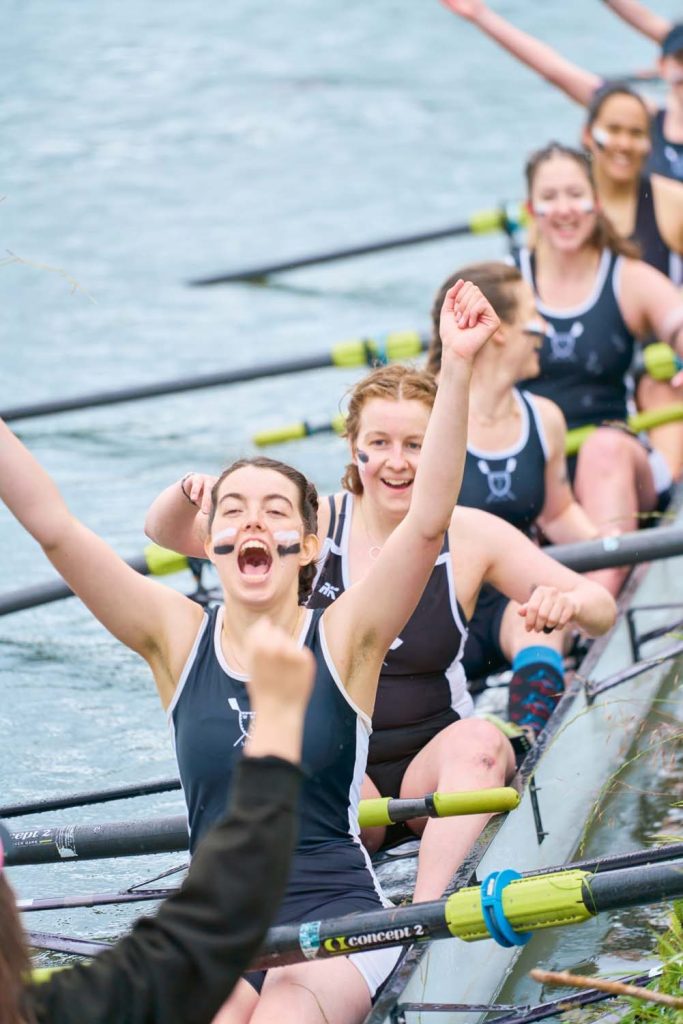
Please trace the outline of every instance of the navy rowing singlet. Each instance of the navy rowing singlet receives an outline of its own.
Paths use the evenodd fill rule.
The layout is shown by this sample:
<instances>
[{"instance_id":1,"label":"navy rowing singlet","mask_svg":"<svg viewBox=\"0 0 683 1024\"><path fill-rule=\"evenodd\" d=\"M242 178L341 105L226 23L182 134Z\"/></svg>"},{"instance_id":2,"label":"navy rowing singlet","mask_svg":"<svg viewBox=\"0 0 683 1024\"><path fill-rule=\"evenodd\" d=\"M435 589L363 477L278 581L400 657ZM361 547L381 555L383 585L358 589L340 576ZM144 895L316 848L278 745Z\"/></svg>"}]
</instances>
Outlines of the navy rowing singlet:
<instances>
[{"instance_id":1,"label":"navy rowing singlet","mask_svg":"<svg viewBox=\"0 0 683 1024\"><path fill-rule=\"evenodd\" d=\"M683 143L675 143L668 140L664 134L663 125L666 111L660 108L651 119L652 126L651 131L652 149L646 167L647 174L658 174L683 182Z\"/></svg>"},{"instance_id":2,"label":"navy rowing singlet","mask_svg":"<svg viewBox=\"0 0 683 1024\"><path fill-rule=\"evenodd\" d=\"M277 920L300 920L315 913L323 905L339 913L382 906L382 896L364 848L360 844L357 821L359 792L364 773L371 725L368 717L351 702L340 680L326 646L321 611L308 611L299 640L313 652L317 667L314 689L305 719L302 765L305 774L300 803L300 831L287 892ZM223 816L232 778L232 771L248 733L251 716L245 678L227 667L220 642L224 609L221 605L206 612L168 712L182 785L188 809L191 850L213 823Z\"/></svg>"},{"instance_id":3,"label":"navy rowing singlet","mask_svg":"<svg viewBox=\"0 0 683 1024\"><path fill-rule=\"evenodd\" d=\"M393 756L401 756L401 751L410 748L416 732L427 735L433 722L435 731L472 713L473 705L467 687L461 659L467 633L465 616L456 599L447 534L443 546L416 610L388 651L381 672L372 723L373 727L368 761L369 767L379 758L384 759L390 745ZM308 603L314 608L325 607L350 586L349 567L349 542L352 520L353 494L344 492L337 521L334 497L330 497L330 524L320 560L321 567Z\"/></svg>"},{"instance_id":4,"label":"navy rowing singlet","mask_svg":"<svg viewBox=\"0 0 683 1024\"><path fill-rule=\"evenodd\" d=\"M626 419L628 394L627 377L633 355L635 339L625 322L618 303L618 288L621 258L608 250L603 250L592 295L582 304L571 310L557 311L546 306L538 296L535 285L534 255L524 248L519 254L521 272L536 294L538 310L548 323L549 333L545 339L540 354L541 372L539 377L522 382L525 389L553 400L564 413L569 429L593 423Z\"/></svg>"},{"instance_id":5,"label":"navy rowing singlet","mask_svg":"<svg viewBox=\"0 0 683 1024\"><path fill-rule=\"evenodd\" d=\"M518 440L503 451L492 452L479 449L468 443L463 478L458 501L459 505L481 509L504 519L528 535L545 504L545 469L548 457L547 445L541 419L532 395L513 389L521 414L521 434Z\"/></svg>"},{"instance_id":6,"label":"navy rowing singlet","mask_svg":"<svg viewBox=\"0 0 683 1024\"><path fill-rule=\"evenodd\" d=\"M671 280L674 284L679 285L683 282L683 259L680 254L671 250L661 235L656 218L650 177L641 177L639 187L635 227L631 240L638 243L643 261L656 268Z\"/></svg>"}]
</instances>

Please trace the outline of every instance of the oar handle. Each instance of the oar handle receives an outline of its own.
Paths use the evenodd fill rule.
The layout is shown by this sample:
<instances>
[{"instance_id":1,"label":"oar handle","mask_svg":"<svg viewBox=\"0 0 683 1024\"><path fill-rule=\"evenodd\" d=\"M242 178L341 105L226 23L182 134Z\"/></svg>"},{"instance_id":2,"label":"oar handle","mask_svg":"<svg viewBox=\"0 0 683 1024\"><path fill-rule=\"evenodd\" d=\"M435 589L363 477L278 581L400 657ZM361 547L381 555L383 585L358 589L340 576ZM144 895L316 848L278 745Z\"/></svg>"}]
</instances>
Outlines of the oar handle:
<instances>
[{"instance_id":1,"label":"oar handle","mask_svg":"<svg viewBox=\"0 0 683 1024\"><path fill-rule=\"evenodd\" d=\"M446 817L471 814L505 812L516 808L520 801L520 794L511 787L498 787L489 789L448 793L436 792L425 797L412 799L378 798L361 801L359 805L359 824L361 828L385 826L422 817Z\"/></svg>"},{"instance_id":2,"label":"oar handle","mask_svg":"<svg viewBox=\"0 0 683 1024\"><path fill-rule=\"evenodd\" d=\"M657 427L683 419L683 402L680 402L635 414L627 419L628 426L636 433L653 429ZM573 429L567 432L566 455L572 456L577 454L581 446L596 429L596 425L586 425L586 426Z\"/></svg>"}]
</instances>

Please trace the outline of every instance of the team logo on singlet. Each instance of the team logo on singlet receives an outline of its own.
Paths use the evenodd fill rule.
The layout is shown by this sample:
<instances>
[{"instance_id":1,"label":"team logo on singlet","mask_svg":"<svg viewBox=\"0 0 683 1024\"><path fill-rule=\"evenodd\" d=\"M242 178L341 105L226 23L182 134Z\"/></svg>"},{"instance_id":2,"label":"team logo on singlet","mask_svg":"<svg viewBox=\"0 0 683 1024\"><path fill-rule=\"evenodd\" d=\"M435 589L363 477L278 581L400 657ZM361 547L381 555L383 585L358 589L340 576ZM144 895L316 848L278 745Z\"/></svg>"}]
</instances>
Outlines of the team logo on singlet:
<instances>
[{"instance_id":1,"label":"team logo on singlet","mask_svg":"<svg viewBox=\"0 0 683 1024\"><path fill-rule=\"evenodd\" d=\"M575 349L577 340L581 337L584 332L584 326L580 321L576 321L568 331L557 331L552 324L548 324L547 335L549 339L551 348L550 358L555 361L576 361Z\"/></svg>"},{"instance_id":2,"label":"team logo on singlet","mask_svg":"<svg viewBox=\"0 0 683 1024\"><path fill-rule=\"evenodd\" d=\"M479 459L477 465L480 472L486 477L489 489L486 501L488 503L517 499L512 489L512 475L518 463L514 457L509 457L506 461L504 469L496 470L492 469L484 459Z\"/></svg>"},{"instance_id":3,"label":"team logo on singlet","mask_svg":"<svg viewBox=\"0 0 683 1024\"><path fill-rule=\"evenodd\" d=\"M233 697L228 699L228 704L231 710L237 713L238 717L238 724L240 731L240 735L234 743L233 747L242 746L249 735L249 730L254 713L250 711L242 711L239 706L237 699Z\"/></svg>"},{"instance_id":4,"label":"team logo on singlet","mask_svg":"<svg viewBox=\"0 0 683 1024\"><path fill-rule=\"evenodd\" d=\"M334 586L328 582L326 580L320 587L318 591L321 596L335 600L340 588Z\"/></svg>"},{"instance_id":5,"label":"team logo on singlet","mask_svg":"<svg viewBox=\"0 0 683 1024\"><path fill-rule=\"evenodd\" d=\"M664 155L670 166L673 174L679 179L683 179L683 154L679 154L677 150L672 146L666 145L664 148Z\"/></svg>"}]
</instances>

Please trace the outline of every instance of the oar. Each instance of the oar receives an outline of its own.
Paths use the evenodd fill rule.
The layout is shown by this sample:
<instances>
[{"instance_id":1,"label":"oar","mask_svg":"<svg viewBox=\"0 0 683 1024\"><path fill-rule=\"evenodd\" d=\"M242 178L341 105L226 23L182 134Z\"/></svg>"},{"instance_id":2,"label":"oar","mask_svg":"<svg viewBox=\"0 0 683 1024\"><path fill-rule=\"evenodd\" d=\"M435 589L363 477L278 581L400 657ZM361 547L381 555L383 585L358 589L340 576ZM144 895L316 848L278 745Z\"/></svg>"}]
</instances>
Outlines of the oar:
<instances>
[{"instance_id":1,"label":"oar","mask_svg":"<svg viewBox=\"0 0 683 1024\"><path fill-rule=\"evenodd\" d=\"M62 581L56 580L48 583L38 584L0 595L0 616L21 610L35 607L74 596L73 591ZM154 543L145 547L143 554L127 560L127 564L141 574L158 576L176 573L188 568L188 559L184 556L160 547Z\"/></svg>"},{"instance_id":2,"label":"oar","mask_svg":"<svg viewBox=\"0 0 683 1024\"><path fill-rule=\"evenodd\" d=\"M264 447L325 433L333 433L342 434L345 427L345 418L340 414L329 420L316 422L305 420L258 432L252 438L252 443L257 446ZM628 426L635 432L650 430L662 425L683 419L683 403L676 403L671 405L635 414L628 419ZM594 424L567 431L566 454L571 457L577 453L584 442L596 428Z\"/></svg>"},{"instance_id":3,"label":"oar","mask_svg":"<svg viewBox=\"0 0 683 1024\"><path fill-rule=\"evenodd\" d=\"M611 567L632 565L666 558L683 554L683 530L679 527L660 527L656 529L642 530L585 542L545 547L544 552L563 564L577 572L586 572Z\"/></svg>"},{"instance_id":4,"label":"oar","mask_svg":"<svg viewBox=\"0 0 683 1024\"><path fill-rule=\"evenodd\" d=\"M311 356L198 375L101 392L59 400L41 402L0 409L0 417L8 422L52 414L72 411L218 386L240 383L328 367L370 366L374 363L412 358L426 348L428 340L416 331L394 331L373 339L356 339L337 343L330 351Z\"/></svg>"},{"instance_id":5,"label":"oar","mask_svg":"<svg viewBox=\"0 0 683 1024\"><path fill-rule=\"evenodd\" d=\"M82 895L36 898L21 898L16 901L17 909L23 912L84 908L163 900L176 891L178 887L167 887L153 890L145 890L129 892L93 893Z\"/></svg>"},{"instance_id":6,"label":"oar","mask_svg":"<svg viewBox=\"0 0 683 1024\"><path fill-rule=\"evenodd\" d=\"M482 903L482 887L487 902L494 902L493 916L499 931L503 922L513 938L524 942L528 933L545 928L581 923L604 911L660 902L683 895L683 860L668 864L659 864L594 874L573 870L507 880L512 872L500 872L498 880L502 884L496 894L496 880L491 875L482 886L467 887L442 900L328 919L272 928L262 950L250 967L262 969L315 959L320 960L355 952L455 936L468 942L491 938Z\"/></svg>"},{"instance_id":7,"label":"oar","mask_svg":"<svg viewBox=\"0 0 683 1024\"><path fill-rule=\"evenodd\" d=\"M25 933L28 947L88 957L92 957L111 948L111 944L95 940L88 940L42 932L29 932ZM52 967L32 972L32 978L37 981L43 980L55 971Z\"/></svg>"},{"instance_id":8,"label":"oar","mask_svg":"<svg viewBox=\"0 0 683 1024\"><path fill-rule=\"evenodd\" d=\"M498 231L515 232L526 220L526 211L518 204L508 204L500 208L476 212L466 222L415 234L401 236L320 253L291 258L282 261L233 270L215 275L189 280L188 285L201 287L238 282L262 282L270 275L295 269L337 261L396 248L436 241L447 238Z\"/></svg>"},{"instance_id":9,"label":"oar","mask_svg":"<svg viewBox=\"0 0 683 1024\"><path fill-rule=\"evenodd\" d=\"M30 815L66 809L78 806L90 805L179 790L181 786L179 779L170 778L144 783L140 783L100 790L72 794L62 797L49 798L0 806L0 819Z\"/></svg>"},{"instance_id":10,"label":"oar","mask_svg":"<svg viewBox=\"0 0 683 1024\"><path fill-rule=\"evenodd\" d=\"M181 815L144 821L113 822L94 825L76 825L49 827L31 827L13 832L3 829L2 837L5 848L5 862L9 866L97 859L118 856L133 856L186 850L188 846L187 819ZM359 809L359 826L386 824L427 816L442 817L463 814L505 812L513 809L519 802L519 794L509 786L490 789L452 793L434 793L422 798L405 800L381 798L367 802L361 801Z\"/></svg>"}]
</instances>

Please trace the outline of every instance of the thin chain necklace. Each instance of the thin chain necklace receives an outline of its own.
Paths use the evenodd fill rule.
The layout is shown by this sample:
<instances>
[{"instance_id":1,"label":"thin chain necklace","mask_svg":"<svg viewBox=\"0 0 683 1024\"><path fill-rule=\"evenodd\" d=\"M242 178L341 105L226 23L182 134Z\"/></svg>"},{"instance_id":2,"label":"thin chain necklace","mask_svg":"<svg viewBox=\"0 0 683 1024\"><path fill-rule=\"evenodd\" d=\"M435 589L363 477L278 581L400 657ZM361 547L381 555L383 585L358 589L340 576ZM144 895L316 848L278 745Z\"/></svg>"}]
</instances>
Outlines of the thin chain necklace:
<instances>
[{"instance_id":1,"label":"thin chain necklace","mask_svg":"<svg viewBox=\"0 0 683 1024\"><path fill-rule=\"evenodd\" d=\"M384 541L382 544L376 544L371 536L361 499L359 505L361 517L368 544L368 552L369 556L372 560L376 560L379 556L382 550Z\"/></svg>"},{"instance_id":2,"label":"thin chain necklace","mask_svg":"<svg viewBox=\"0 0 683 1024\"><path fill-rule=\"evenodd\" d=\"M235 645L223 626L223 636L227 642L230 658L230 662L244 675L248 675L247 669L237 655ZM293 628L289 631L289 636L294 639L297 635L299 630L299 626L303 609L298 608L296 617Z\"/></svg>"}]
</instances>

